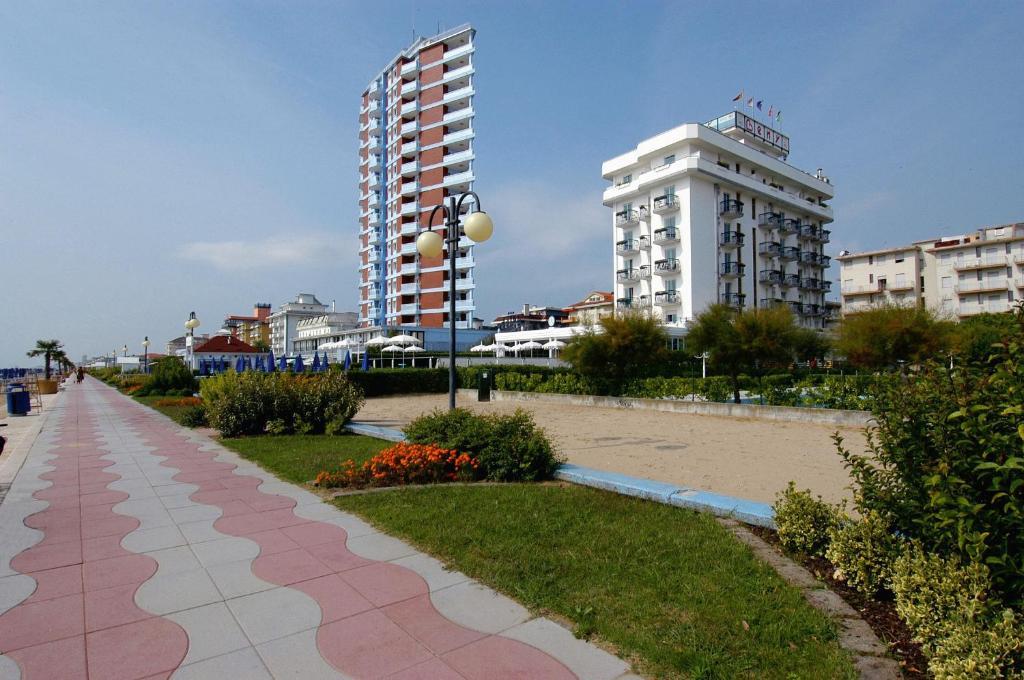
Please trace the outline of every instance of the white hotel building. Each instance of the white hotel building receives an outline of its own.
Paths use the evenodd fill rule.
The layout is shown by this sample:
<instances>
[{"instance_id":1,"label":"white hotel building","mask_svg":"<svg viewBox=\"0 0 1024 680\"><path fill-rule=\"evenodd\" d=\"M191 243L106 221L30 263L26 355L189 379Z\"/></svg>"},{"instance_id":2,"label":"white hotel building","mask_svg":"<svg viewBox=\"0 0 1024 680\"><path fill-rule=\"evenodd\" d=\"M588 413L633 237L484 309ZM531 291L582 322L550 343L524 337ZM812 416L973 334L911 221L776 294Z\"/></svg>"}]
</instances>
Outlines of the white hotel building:
<instances>
[{"instance_id":1,"label":"white hotel building","mask_svg":"<svg viewBox=\"0 0 1024 680\"><path fill-rule=\"evenodd\" d=\"M617 310L641 309L659 316L672 335L712 303L727 303L741 308L788 304L804 327L823 329L826 315L825 296L832 283L826 279L831 260L824 252L834 214L828 204L835 190L820 171L814 176L786 163L790 139L740 112L732 112L706 124L688 123L645 140L628 152L602 163L602 177L612 184L604 191L603 204L612 208L614 290Z\"/></svg>"},{"instance_id":2,"label":"white hotel building","mask_svg":"<svg viewBox=\"0 0 1024 680\"><path fill-rule=\"evenodd\" d=\"M982 228L970 234L938 237L902 246L855 253L842 253L836 258L840 264L842 313L854 313L884 303L907 305L920 304L955 320L986 312L996 313L1010 311L1016 301L1024 299L1024 222Z\"/></svg>"},{"instance_id":3,"label":"white hotel building","mask_svg":"<svg viewBox=\"0 0 1024 680\"><path fill-rule=\"evenodd\" d=\"M371 81L361 98L359 143L360 243L359 324L364 327L413 326L423 328L442 328L449 323L447 248L440 258L422 258L416 253L416 237L426 226L431 210L446 198L474 188L474 30L467 24L428 38L419 38L390 61ZM470 328L475 310L474 256L470 240L459 243L457 264L456 323L458 328ZM444 226L441 216L434 221Z\"/></svg>"}]
</instances>

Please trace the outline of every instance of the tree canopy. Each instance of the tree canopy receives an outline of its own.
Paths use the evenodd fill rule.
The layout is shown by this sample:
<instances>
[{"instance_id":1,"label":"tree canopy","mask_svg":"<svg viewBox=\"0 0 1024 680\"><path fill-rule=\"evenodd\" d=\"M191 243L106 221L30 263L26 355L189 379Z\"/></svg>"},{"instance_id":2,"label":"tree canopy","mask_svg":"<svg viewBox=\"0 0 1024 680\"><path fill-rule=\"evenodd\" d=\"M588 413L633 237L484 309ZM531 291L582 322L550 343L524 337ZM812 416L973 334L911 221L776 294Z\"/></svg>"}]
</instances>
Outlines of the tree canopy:
<instances>
[{"instance_id":1,"label":"tree canopy","mask_svg":"<svg viewBox=\"0 0 1024 680\"><path fill-rule=\"evenodd\" d=\"M561 356L579 373L613 390L620 388L627 379L648 376L668 358L668 336L659 322L648 315L633 313L604 317L599 322L601 332L591 331L578 336L567 345Z\"/></svg>"},{"instance_id":2,"label":"tree canopy","mask_svg":"<svg viewBox=\"0 0 1024 680\"><path fill-rule=\"evenodd\" d=\"M924 307L886 304L845 316L840 323L835 346L837 353L845 357L853 366L875 370L892 367L902 362L916 363L948 352L952 346L955 330L953 322L944 319L934 312Z\"/></svg>"},{"instance_id":3,"label":"tree canopy","mask_svg":"<svg viewBox=\"0 0 1024 680\"><path fill-rule=\"evenodd\" d=\"M63 343L57 339L51 339L47 340L39 339L35 347L27 352L27 356L33 357L44 356L44 363L45 377L48 381L51 376L51 362L56 361L59 363L69 363L66 354L63 349Z\"/></svg>"}]
</instances>

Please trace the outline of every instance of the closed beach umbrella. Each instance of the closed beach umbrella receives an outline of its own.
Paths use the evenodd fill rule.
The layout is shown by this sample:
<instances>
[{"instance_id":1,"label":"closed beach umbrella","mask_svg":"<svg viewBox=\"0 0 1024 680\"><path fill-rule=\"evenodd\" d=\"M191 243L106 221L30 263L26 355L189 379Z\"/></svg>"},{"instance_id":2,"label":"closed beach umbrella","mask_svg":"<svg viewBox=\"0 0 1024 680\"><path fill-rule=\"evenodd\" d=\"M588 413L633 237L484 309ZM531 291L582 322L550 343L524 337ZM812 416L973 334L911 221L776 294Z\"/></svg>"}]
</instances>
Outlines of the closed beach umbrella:
<instances>
[{"instance_id":1,"label":"closed beach umbrella","mask_svg":"<svg viewBox=\"0 0 1024 680\"><path fill-rule=\"evenodd\" d=\"M272 350L269 350L267 357L267 368L268 372L273 372L275 369L275 359L274 354Z\"/></svg>"},{"instance_id":2,"label":"closed beach umbrella","mask_svg":"<svg viewBox=\"0 0 1024 680\"><path fill-rule=\"evenodd\" d=\"M364 351L362 357L362 362L361 367L364 372L370 370L369 356L367 352Z\"/></svg>"},{"instance_id":3,"label":"closed beach umbrella","mask_svg":"<svg viewBox=\"0 0 1024 680\"><path fill-rule=\"evenodd\" d=\"M296 355L294 363L294 368L295 372L304 372L305 368L302 357L301 353Z\"/></svg>"},{"instance_id":4,"label":"closed beach umbrella","mask_svg":"<svg viewBox=\"0 0 1024 680\"><path fill-rule=\"evenodd\" d=\"M350 370L351 366L351 353L347 350L346 350L343 367L346 372Z\"/></svg>"},{"instance_id":5,"label":"closed beach umbrella","mask_svg":"<svg viewBox=\"0 0 1024 680\"><path fill-rule=\"evenodd\" d=\"M320 372L321 367L320 360L318 352L315 351L311 367L312 372Z\"/></svg>"},{"instance_id":6,"label":"closed beach umbrella","mask_svg":"<svg viewBox=\"0 0 1024 680\"><path fill-rule=\"evenodd\" d=\"M284 355L282 355L279 360L278 369L283 372L287 371L288 369L287 357Z\"/></svg>"}]
</instances>

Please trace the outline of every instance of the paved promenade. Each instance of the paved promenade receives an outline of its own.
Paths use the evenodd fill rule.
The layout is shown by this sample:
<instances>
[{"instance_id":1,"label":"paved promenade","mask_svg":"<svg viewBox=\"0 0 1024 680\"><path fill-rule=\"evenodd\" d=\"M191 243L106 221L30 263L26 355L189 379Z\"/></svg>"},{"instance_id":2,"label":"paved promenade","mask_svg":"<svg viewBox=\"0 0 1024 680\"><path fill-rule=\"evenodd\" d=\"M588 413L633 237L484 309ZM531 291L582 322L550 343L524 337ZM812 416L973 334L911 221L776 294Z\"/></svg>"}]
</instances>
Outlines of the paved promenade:
<instances>
[{"instance_id":1,"label":"paved promenade","mask_svg":"<svg viewBox=\"0 0 1024 680\"><path fill-rule=\"evenodd\" d=\"M138 678L406 678L589 678L604 680L629 677L626 663L576 638L549 620L533 617L516 603L480 585L298 487L280 481L203 436L183 428L90 378L55 400L0 508L0 678L126 680Z\"/></svg>"}]
</instances>

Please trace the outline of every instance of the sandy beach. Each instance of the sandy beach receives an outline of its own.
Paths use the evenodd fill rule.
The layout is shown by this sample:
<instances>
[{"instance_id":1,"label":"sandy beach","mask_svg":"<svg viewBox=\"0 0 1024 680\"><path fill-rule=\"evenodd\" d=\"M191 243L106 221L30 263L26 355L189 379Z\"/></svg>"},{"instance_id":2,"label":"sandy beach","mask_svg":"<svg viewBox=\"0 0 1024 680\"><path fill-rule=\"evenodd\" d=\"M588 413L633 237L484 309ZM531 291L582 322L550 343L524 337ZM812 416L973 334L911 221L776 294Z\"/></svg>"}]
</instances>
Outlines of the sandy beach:
<instances>
[{"instance_id":1,"label":"sandy beach","mask_svg":"<svg viewBox=\"0 0 1024 680\"><path fill-rule=\"evenodd\" d=\"M538 424L545 428L568 462L769 503L790 480L795 480L800 488L809 488L831 502L850 497L849 478L831 438L838 431L852 451L864 450L864 437L861 429L835 426L622 409L508 401L483 403L463 398L458 405L480 412L512 412L517 406L532 412ZM398 429L422 413L447 406L447 395L423 395L368 399L355 420Z\"/></svg>"}]
</instances>

